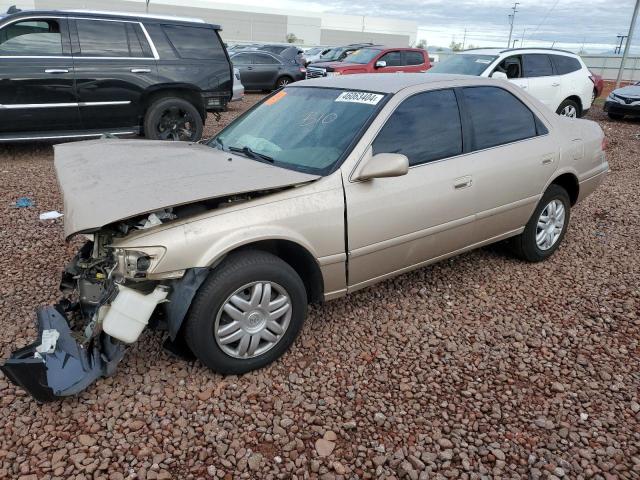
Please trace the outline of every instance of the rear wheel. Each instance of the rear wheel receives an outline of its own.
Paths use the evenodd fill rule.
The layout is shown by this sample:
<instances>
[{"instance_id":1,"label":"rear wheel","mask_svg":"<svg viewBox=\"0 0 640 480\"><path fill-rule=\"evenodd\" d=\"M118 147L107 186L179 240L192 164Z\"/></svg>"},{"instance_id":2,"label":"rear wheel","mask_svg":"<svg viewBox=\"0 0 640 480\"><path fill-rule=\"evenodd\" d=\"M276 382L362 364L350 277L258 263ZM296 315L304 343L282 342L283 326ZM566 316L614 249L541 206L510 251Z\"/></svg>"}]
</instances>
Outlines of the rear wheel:
<instances>
[{"instance_id":1,"label":"rear wheel","mask_svg":"<svg viewBox=\"0 0 640 480\"><path fill-rule=\"evenodd\" d=\"M560 115L572 118L576 118L580 117L581 113L580 106L573 100L568 99L563 101L557 109L556 113Z\"/></svg>"},{"instance_id":2,"label":"rear wheel","mask_svg":"<svg viewBox=\"0 0 640 480\"><path fill-rule=\"evenodd\" d=\"M233 253L210 274L193 301L185 329L185 338L192 351L204 365L222 374L239 374L263 367L275 360L288 350L301 330L307 311L307 298L304 284L294 269L278 257L266 252L250 250Z\"/></svg>"},{"instance_id":3,"label":"rear wheel","mask_svg":"<svg viewBox=\"0 0 640 480\"><path fill-rule=\"evenodd\" d=\"M552 183L543 196L526 226L524 232L511 240L512 247L516 255L522 259L531 262L537 262L547 259L556 251L564 237L569 223L570 215L570 199L566 189Z\"/></svg>"},{"instance_id":4,"label":"rear wheel","mask_svg":"<svg viewBox=\"0 0 640 480\"><path fill-rule=\"evenodd\" d=\"M621 114L617 114L609 112L608 112L608 117L611 119L616 120L620 120L625 116Z\"/></svg>"},{"instance_id":5,"label":"rear wheel","mask_svg":"<svg viewBox=\"0 0 640 480\"><path fill-rule=\"evenodd\" d=\"M203 121L198 111L192 104L185 100L180 98L170 97L155 101L148 109L144 121L144 130L146 138L156 140L188 141L193 142L197 141L201 138L203 130Z\"/></svg>"},{"instance_id":6,"label":"rear wheel","mask_svg":"<svg viewBox=\"0 0 640 480\"><path fill-rule=\"evenodd\" d=\"M283 88L294 80L290 77L286 76L283 76L278 78L276 82L275 89Z\"/></svg>"}]
</instances>

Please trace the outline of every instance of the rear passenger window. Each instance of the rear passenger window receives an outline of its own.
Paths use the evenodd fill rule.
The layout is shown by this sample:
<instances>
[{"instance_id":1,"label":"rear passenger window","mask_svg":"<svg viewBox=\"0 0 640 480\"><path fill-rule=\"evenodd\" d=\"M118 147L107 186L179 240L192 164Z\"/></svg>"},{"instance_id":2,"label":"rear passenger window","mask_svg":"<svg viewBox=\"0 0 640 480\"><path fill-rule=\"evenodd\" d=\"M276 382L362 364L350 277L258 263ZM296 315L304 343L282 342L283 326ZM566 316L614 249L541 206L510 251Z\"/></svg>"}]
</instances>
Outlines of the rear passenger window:
<instances>
[{"instance_id":1,"label":"rear passenger window","mask_svg":"<svg viewBox=\"0 0 640 480\"><path fill-rule=\"evenodd\" d=\"M175 49L181 58L186 59L226 61L225 51L215 30L211 28L174 25L163 25L163 29Z\"/></svg>"},{"instance_id":2,"label":"rear passenger window","mask_svg":"<svg viewBox=\"0 0 640 480\"><path fill-rule=\"evenodd\" d=\"M373 153L399 153L407 156L412 166L454 156L462 153L462 134L460 117L455 95L452 90L440 90L416 94L403 102L394 112L373 142Z\"/></svg>"},{"instance_id":3,"label":"rear passenger window","mask_svg":"<svg viewBox=\"0 0 640 480\"><path fill-rule=\"evenodd\" d=\"M129 47L128 38L125 23L114 21L86 20L76 20L81 53L82 56L99 57L128 57L132 56Z\"/></svg>"},{"instance_id":4,"label":"rear passenger window","mask_svg":"<svg viewBox=\"0 0 640 480\"><path fill-rule=\"evenodd\" d=\"M424 63L424 59L423 55L419 52L411 51L406 51L405 54L405 60L406 58L405 64L408 65L419 65Z\"/></svg>"},{"instance_id":5,"label":"rear passenger window","mask_svg":"<svg viewBox=\"0 0 640 480\"><path fill-rule=\"evenodd\" d=\"M502 88L494 87L468 87L463 88L466 112L473 129L473 150L479 150L530 138L536 136L536 117L524 104L513 95Z\"/></svg>"},{"instance_id":6,"label":"rear passenger window","mask_svg":"<svg viewBox=\"0 0 640 480\"><path fill-rule=\"evenodd\" d=\"M571 73L576 71L581 70L582 66L579 60L575 58L561 55L550 55L555 68L557 74L560 75Z\"/></svg>"},{"instance_id":7,"label":"rear passenger window","mask_svg":"<svg viewBox=\"0 0 640 480\"><path fill-rule=\"evenodd\" d=\"M279 64L278 60L277 60L273 57L269 55L261 54L254 54L254 63L257 64L261 65L270 64Z\"/></svg>"},{"instance_id":8,"label":"rear passenger window","mask_svg":"<svg viewBox=\"0 0 640 480\"><path fill-rule=\"evenodd\" d=\"M523 56L524 78L534 77L553 76L553 71L552 66L548 55L544 54L527 54Z\"/></svg>"}]
</instances>

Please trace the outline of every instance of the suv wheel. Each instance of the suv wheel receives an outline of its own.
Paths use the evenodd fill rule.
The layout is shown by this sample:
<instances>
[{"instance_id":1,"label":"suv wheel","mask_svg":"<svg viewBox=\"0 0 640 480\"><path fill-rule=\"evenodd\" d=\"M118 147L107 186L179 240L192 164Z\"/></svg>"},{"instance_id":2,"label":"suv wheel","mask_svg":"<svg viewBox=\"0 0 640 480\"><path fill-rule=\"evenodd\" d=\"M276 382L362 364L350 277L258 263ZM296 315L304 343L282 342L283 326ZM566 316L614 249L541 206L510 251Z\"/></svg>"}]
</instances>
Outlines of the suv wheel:
<instances>
[{"instance_id":1,"label":"suv wheel","mask_svg":"<svg viewBox=\"0 0 640 480\"><path fill-rule=\"evenodd\" d=\"M203 122L199 112L193 105L184 99L171 97L158 100L153 103L149 108L146 113L144 121L144 130L146 138L156 140L167 140L196 142L201 138L203 130Z\"/></svg>"},{"instance_id":2,"label":"suv wheel","mask_svg":"<svg viewBox=\"0 0 640 480\"><path fill-rule=\"evenodd\" d=\"M287 351L301 330L307 311L307 299L305 287L295 270L277 256L262 251L246 250L232 254L212 272L200 289L191 306L185 329L185 339L190 348L202 363L213 370L223 374L240 374L266 366Z\"/></svg>"},{"instance_id":3,"label":"suv wheel","mask_svg":"<svg viewBox=\"0 0 640 480\"><path fill-rule=\"evenodd\" d=\"M552 183L543 196L526 226L523 233L512 239L512 246L515 254L522 259L531 262L537 262L547 259L556 251L564 237L569 223L570 215L570 201L569 196L565 189Z\"/></svg>"},{"instance_id":4,"label":"suv wheel","mask_svg":"<svg viewBox=\"0 0 640 480\"><path fill-rule=\"evenodd\" d=\"M567 99L561 103L556 112L559 115L568 117L573 118L580 118L580 107L574 100Z\"/></svg>"}]
</instances>

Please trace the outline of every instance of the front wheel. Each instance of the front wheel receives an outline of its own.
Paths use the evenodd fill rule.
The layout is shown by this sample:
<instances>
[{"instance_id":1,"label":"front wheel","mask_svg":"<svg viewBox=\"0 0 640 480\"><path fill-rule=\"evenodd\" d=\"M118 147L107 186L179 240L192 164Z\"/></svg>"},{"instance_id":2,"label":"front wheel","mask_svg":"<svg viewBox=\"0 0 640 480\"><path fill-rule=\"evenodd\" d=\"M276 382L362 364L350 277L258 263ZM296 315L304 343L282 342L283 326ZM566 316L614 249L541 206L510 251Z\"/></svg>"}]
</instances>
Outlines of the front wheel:
<instances>
[{"instance_id":1,"label":"front wheel","mask_svg":"<svg viewBox=\"0 0 640 480\"><path fill-rule=\"evenodd\" d=\"M154 140L166 140L195 142L201 139L203 128L203 121L197 109L190 103L184 99L171 97L158 100L151 105L147 111L144 121L144 131L146 138Z\"/></svg>"},{"instance_id":2,"label":"front wheel","mask_svg":"<svg viewBox=\"0 0 640 480\"><path fill-rule=\"evenodd\" d=\"M212 272L200 289L192 304L185 328L185 339L192 351L204 365L222 374L240 374L266 366L287 351L301 330L307 313L307 298L304 284L294 269L278 257L269 253L255 250L246 250L232 254Z\"/></svg>"},{"instance_id":3,"label":"front wheel","mask_svg":"<svg viewBox=\"0 0 640 480\"><path fill-rule=\"evenodd\" d=\"M556 112L559 115L568 117L573 118L578 118L580 115L580 107L575 101L567 99L561 103Z\"/></svg>"},{"instance_id":4,"label":"front wheel","mask_svg":"<svg viewBox=\"0 0 640 480\"><path fill-rule=\"evenodd\" d=\"M552 184L546 191L527 224L523 233L512 239L512 247L516 255L522 259L531 262L539 262L548 258L556 251L564 237L569 223L571 203L567 191L558 185Z\"/></svg>"}]
</instances>

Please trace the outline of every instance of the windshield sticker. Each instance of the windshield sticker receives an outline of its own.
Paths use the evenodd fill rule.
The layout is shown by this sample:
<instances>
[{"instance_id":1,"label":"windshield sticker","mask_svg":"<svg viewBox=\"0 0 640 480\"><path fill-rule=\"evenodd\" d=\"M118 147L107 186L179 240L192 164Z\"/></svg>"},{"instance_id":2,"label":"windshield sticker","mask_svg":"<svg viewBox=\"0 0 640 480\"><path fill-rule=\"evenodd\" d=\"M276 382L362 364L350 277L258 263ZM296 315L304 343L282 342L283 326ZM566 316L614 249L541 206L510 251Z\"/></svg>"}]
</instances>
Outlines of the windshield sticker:
<instances>
[{"instance_id":1,"label":"windshield sticker","mask_svg":"<svg viewBox=\"0 0 640 480\"><path fill-rule=\"evenodd\" d=\"M372 105L377 105L382 98L383 98L383 94L378 94L366 92L358 92L353 91L349 92L343 92L336 98L335 102L341 102L358 103Z\"/></svg>"},{"instance_id":2,"label":"windshield sticker","mask_svg":"<svg viewBox=\"0 0 640 480\"><path fill-rule=\"evenodd\" d=\"M287 95L287 91L282 90L267 100L265 102L266 105L273 105L278 102Z\"/></svg>"},{"instance_id":3,"label":"windshield sticker","mask_svg":"<svg viewBox=\"0 0 640 480\"><path fill-rule=\"evenodd\" d=\"M477 59L476 58L475 63L486 64L490 64L491 62L490 60L482 59Z\"/></svg>"}]
</instances>

